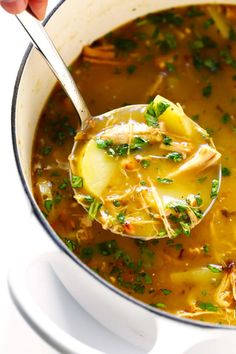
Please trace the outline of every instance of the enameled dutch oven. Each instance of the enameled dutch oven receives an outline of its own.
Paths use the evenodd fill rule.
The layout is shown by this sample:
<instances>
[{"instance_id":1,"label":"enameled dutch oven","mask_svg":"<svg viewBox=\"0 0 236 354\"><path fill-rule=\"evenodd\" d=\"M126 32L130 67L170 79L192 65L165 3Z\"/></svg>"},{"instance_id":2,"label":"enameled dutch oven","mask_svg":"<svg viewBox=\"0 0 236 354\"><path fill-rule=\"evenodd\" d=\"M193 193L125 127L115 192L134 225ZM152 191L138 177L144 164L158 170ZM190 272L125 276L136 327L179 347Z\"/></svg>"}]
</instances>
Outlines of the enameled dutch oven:
<instances>
[{"instance_id":1,"label":"enameled dutch oven","mask_svg":"<svg viewBox=\"0 0 236 354\"><path fill-rule=\"evenodd\" d=\"M49 261L56 274L69 292L87 312L114 333L140 348L140 353L207 354L236 353L236 332L234 328L181 319L145 304L133 298L122 292L90 270L83 262L74 256L55 233L39 209L32 194L31 177L31 153L34 134L41 111L56 81L49 69L37 51L30 46L24 56L16 81L12 107L12 133L14 150L17 166L23 186L32 206L35 216L43 227L41 231L53 239L58 248L58 254L54 254L49 257ZM67 0L60 2L46 21L46 27L57 48L68 65L74 61L81 51L83 46L90 43L119 26L148 13L166 9L177 6L211 3L234 4L235 0L228 1L206 0L101 0ZM63 331L45 315L22 289L22 285L16 277L10 280L10 290L13 298L19 310L34 329L61 353L78 353L79 346L77 340ZM83 346L82 354L100 354L98 350ZM174 346L171 338L175 338Z\"/></svg>"}]
</instances>

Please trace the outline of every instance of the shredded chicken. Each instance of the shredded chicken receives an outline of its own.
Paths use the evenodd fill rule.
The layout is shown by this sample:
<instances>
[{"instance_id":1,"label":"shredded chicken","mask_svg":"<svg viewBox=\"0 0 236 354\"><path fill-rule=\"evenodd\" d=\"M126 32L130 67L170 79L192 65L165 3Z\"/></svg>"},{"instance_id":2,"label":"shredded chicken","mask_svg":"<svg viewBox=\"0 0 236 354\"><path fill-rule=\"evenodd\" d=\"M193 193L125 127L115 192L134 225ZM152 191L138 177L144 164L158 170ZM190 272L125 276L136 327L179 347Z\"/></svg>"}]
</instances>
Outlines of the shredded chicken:
<instances>
[{"instance_id":1,"label":"shredded chicken","mask_svg":"<svg viewBox=\"0 0 236 354\"><path fill-rule=\"evenodd\" d=\"M186 162L173 172L167 176L169 177L167 178L175 177L183 173L194 171L199 172L197 173L201 172L209 167L214 165L218 162L221 157L221 154L215 149L206 144L202 145L201 145L194 155L187 160Z\"/></svg>"},{"instance_id":2,"label":"shredded chicken","mask_svg":"<svg viewBox=\"0 0 236 354\"><path fill-rule=\"evenodd\" d=\"M191 143L187 142L179 142L173 141L172 140L171 145L166 145L162 143L160 146L160 148L166 150L173 151L181 153L191 153L192 149L193 148Z\"/></svg>"},{"instance_id":3,"label":"shredded chicken","mask_svg":"<svg viewBox=\"0 0 236 354\"><path fill-rule=\"evenodd\" d=\"M83 59L84 61L93 63L98 64L119 65L125 64L125 63L121 61L116 59L115 51L115 47L112 45L101 45L103 46L95 47L85 46L83 50Z\"/></svg>"},{"instance_id":4,"label":"shredded chicken","mask_svg":"<svg viewBox=\"0 0 236 354\"><path fill-rule=\"evenodd\" d=\"M98 137L104 140L112 140L113 144L129 144L135 136L141 137L143 139L148 140L150 144L151 143L159 142L162 140L162 136L159 128L150 127L148 126L144 123L138 123L134 121L130 121L130 123L129 124L125 124L115 125L114 127L107 129L103 133L102 131L101 135Z\"/></svg>"},{"instance_id":5,"label":"shredded chicken","mask_svg":"<svg viewBox=\"0 0 236 354\"><path fill-rule=\"evenodd\" d=\"M160 198L158 192L150 178L151 177L148 177L148 181L151 187L152 192L154 200L159 211L159 213L165 226L166 231L169 238L172 238L175 233L170 224L168 220L165 212L164 207Z\"/></svg>"},{"instance_id":6,"label":"shredded chicken","mask_svg":"<svg viewBox=\"0 0 236 354\"><path fill-rule=\"evenodd\" d=\"M236 300L236 276L235 271L231 271L233 272L227 273L225 274L220 284L215 293L215 302L222 308L227 308L233 305Z\"/></svg>"},{"instance_id":7,"label":"shredded chicken","mask_svg":"<svg viewBox=\"0 0 236 354\"><path fill-rule=\"evenodd\" d=\"M157 78L151 86L147 92L146 95L148 99L151 97L152 97L156 96L163 81L164 76L162 75L158 75Z\"/></svg>"}]
</instances>

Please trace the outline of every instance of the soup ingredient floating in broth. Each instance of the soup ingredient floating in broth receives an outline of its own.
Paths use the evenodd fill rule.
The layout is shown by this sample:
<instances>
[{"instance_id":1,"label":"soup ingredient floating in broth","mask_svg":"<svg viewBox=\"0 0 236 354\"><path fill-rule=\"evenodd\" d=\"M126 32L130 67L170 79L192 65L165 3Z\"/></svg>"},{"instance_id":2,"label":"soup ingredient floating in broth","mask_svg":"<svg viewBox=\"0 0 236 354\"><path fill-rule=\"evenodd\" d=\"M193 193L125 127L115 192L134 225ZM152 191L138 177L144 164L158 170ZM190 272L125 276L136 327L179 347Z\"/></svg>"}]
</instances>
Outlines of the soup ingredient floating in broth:
<instances>
[{"instance_id":1,"label":"soup ingredient floating in broth","mask_svg":"<svg viewBox=\"0 0 236 354\"><path fill-rule=\"evenodd\" d=\"M213 142L206 131L185 115L180 104L175 104L158 95L148 106L144 105L125 107L119 111L115 110L99 117L93 126L85 132L78 132L75 138L76 143L69 158L71 170L71 183L75 194L75 198L88 212L90 219L99 221L105 229L109 229L114 233L147 240L166 237L173 238L179 235L189 236L191 229L197 225L214 202L219 189L220 175L220 153L216 150Z\"/></svg>"}]
</instances>

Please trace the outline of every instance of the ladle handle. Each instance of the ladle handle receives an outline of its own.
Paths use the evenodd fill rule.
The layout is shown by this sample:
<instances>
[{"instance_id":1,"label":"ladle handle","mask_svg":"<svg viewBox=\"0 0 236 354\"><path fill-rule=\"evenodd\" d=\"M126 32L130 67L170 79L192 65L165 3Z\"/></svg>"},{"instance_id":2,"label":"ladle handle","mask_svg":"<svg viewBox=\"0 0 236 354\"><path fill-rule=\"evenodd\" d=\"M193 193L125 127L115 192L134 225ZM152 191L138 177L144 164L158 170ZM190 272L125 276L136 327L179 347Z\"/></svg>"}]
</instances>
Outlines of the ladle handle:
<instances>
[{"instance_id":1,"label":"ladle handle","mask_svg":"<svg viewBox=\"0 0 236 354\"><path fill-rule=\"evenodd\" d=\"M64 89L74 106L79 116L80 120L80 129L83 130L87 127L89 122L92 117L81 94L78 89L72 77L63 60L57 51L55 47L41 23L26 11L16 16L18 20L25 30L30 37L34 45L46 61Z\"/></svg>"}]
</instances>

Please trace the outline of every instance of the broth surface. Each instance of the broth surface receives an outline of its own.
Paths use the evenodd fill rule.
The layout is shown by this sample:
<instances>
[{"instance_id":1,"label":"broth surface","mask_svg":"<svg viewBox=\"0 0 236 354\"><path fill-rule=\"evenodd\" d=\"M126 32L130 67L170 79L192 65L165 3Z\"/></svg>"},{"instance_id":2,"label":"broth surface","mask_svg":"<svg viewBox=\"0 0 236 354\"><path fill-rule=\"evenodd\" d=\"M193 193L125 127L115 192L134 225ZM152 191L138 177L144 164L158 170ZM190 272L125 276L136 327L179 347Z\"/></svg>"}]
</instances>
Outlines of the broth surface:
<instances>
[{"instance_id":1,"label":"broth surface","mask_svg":"<svg viewBox=\"0 0 236 354\"><path fill-rule=\"evenodd\" d=\"M207 216L191 233L190 237L183 235L171 240L165 239L146 241L129 239L104 230L97 222L91 222L86 213L73 198L73 191L70 184L68 158L72 148L78 120L68 99L61 88L57 86L50 97L41 117L36 133L32 159L32 177L35 198L46 218L68 247L90 267L109 282L131 295L151 305L180 316L205 321L235 325L236 291L235 287L236 237L236 196L234 192L236 167L236 150L234 142L236 131L236 28L236 7L204 7L183 8L146 16L115 30L86 48L70 69L93 115L97 115L124 105L146 103L159 94L174 102L179 102L188 116L199 123L213 138L217 149L222 155L222 183L220 192L213 208ZM199 186L206 181L205 175L196 176ZM220 24L216 20L220 16L222 20Z\"/></svg>"}]
</instances>

